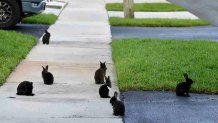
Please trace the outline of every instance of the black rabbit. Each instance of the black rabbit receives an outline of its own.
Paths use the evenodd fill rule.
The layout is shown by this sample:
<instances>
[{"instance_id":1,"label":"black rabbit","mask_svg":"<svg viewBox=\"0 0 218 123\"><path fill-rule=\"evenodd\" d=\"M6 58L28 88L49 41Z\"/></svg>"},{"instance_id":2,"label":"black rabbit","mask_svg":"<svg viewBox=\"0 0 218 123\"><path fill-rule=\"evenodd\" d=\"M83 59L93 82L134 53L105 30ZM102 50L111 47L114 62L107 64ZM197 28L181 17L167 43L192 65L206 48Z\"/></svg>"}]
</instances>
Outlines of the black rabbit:
<instances>
[{"instance_id":1,"label":"black rabbit","mask_svg":"<svg viewBox=\"0 0 218 123\"><path fill-rule=\"evenodd\" d=\"M190 89L192 84L193 84L193 80L189 78L187 73L186 73L183 75L186 81L184 82L180 82L182 83L177 84L176 91L176 95L179 96L185 96L190 97L189 92Z\"/></svg>"},{"instance_id":2,"label":"black rabbit","mask_svg":"<svg viewBox=\"0 0 218 123\"><path fill-rule=\"evenodd\" d=\"M48 65L44 68L42 65L43 71L42 72L42 76L44 83L45 84L49 85L53 84L54 80L53 74L49 72L48 71Z\"/></svg>"},{"instance_id":3,"label":"black rabbit","mask_svg":"<svg viewBox=\"0 0 218 123\"><path fill-rule=\"evenodd\" d=\"M34 96L33 92L32 94L33 88L33 83L28 81L24 81L20 83L17 88L17 95L23 95L30 96Z\"/></svg>"},{"instance_id":4,"label":"black rabbit","mask_svg":"<svg viewBox=\"0 0 218 123\"><path fill-rule=\"evenodd\" d=\"M100 63L100 68L97 70L96 71L94 76L95 80L95 83L98 84L104 84L104 76L105 78L107 68L105 64L107 62L102 63L101 61Z\"/></svg>"},{"instance_id":5,"label":"black rabbit","mask_svg":"<svg viewBox=\"0 0 218 123\"><path fill-rule=\"evenodd\" d=\"M105 76L106 83L99 88L99 94L101 98L110 98L109 94L109 90L108 87L112 88L111 87L111 83L110 76L107 77Z\"/></svg>"},{"instance_id":6,"label":"black rabbit","mask_svg":"<svg viewBox=\"0 0 218 123\"><path fill-rule=\"evenodd\" d=\"M46 30L45 29L45 33L42 39L43 44L47 44L48 45L50 40L50 36L51 36L49 32Z\"/></svg>"},{"instance_id":7,"label":"black rabbit","mask_svg":"<svg viewBox=\"0 0 218 123\"><path fill-rule=\"evenodd\" d=\"M113 107L113 115L118 116L124 116L125 112L125 107L123 103L124 102L122 102L117 99L118 95L118 92L115 92L114 95L110 100L110 102Z\"/></svg>"}]
</instances>

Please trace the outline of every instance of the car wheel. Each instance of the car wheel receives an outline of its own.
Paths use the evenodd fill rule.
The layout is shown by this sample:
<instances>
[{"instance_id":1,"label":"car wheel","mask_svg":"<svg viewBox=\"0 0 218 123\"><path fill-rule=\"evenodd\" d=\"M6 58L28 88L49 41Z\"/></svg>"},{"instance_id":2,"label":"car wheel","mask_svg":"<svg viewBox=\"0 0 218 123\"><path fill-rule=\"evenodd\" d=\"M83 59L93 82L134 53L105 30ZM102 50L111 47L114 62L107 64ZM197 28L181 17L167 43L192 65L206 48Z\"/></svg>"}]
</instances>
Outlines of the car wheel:
<instances>
[{"instance_id":1,"label":"car wheel","mask_svg":"<svg viewBox=\"0 0 218 123\"><path fill-rule=\"evenodd\" d=\"M16 0L0 0L0 28L9 28L13 26L20 20L21 16L20 8L19 5Z\"/></svg>"}]
</instances>

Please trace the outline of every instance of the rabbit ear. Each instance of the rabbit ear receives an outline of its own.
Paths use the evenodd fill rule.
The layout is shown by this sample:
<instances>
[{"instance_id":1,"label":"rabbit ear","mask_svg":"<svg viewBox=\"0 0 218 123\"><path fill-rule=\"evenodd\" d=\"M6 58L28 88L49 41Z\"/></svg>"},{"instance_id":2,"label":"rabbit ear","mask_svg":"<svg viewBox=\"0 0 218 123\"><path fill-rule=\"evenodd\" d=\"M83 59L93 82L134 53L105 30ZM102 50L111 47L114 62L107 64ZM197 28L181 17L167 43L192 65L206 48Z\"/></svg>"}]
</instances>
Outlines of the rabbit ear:
<instances>
[{"instance_id":1,"label":"rabbit ear","mask_svg":"<svg viewBox=\"0 0 218 123\"><path fill-rule=\"evenodd\" d=\"M46 70L48 70L48 65L46 65Z\"/></svg>"},{"instance_id":2,"label":"rabbit ear","mask_svg":"<svg viewBox=\"0 0 218 123\"><path fill-rule=\"evenodd\" d=\"M183 75L185 79L188 79L189 78L187 73L184 73Z\"/></svg>"},{"instance_id":3,"label":"rabbit ear","mask_svg":"<svg viewBox=\"0 0 218 123\"><path fill-rule=\"evenodd\" d=\"M118 96L118 92L116 90L114 93L114 97L117 98Z\"/></svg>"},{"instance_id":4,"label":"rabbit ear","mask_svg":"<svg viewBox=\"0 0 218 123\"><path fill-rule=\"evenodd\" d=\"M101 60L100 63L101 64L102 64Z\"/></svg>"},{"instance_id":5,"label":"rabbit ear","mask_svg":"<svg viewBox=\"0 0 218 123\"><path fill-rule=\"evenodd\" d=\"M106 64L106 61L103 63Z\"/></svg>"},{"instance_id":6,"label":"rabbit ear","mask_svg":"<svg viewBox=\"0 0 218 123\"><path fill-rule=\"evenodd\" d=\"M110 77L109 75L106 81L106 85L110 87L111 89L111 82Z\"/></svg>"},{"instance_id":7,"label":"rabbit ear","mask_svg":"<svg viewBox=\"0 0 218 123\"><path fill-rule=\"evenodd\" d=\"M43 65L42 67L44 72L46 70Z\"/></svg>"}]
</instances>

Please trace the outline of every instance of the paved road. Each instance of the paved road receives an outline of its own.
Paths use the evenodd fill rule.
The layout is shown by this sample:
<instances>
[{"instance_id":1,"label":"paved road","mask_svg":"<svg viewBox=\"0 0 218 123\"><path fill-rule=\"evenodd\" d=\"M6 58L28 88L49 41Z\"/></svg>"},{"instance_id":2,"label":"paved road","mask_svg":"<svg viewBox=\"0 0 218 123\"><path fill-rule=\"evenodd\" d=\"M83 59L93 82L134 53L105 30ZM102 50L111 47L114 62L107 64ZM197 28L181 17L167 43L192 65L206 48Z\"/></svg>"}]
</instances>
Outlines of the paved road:
<instances>
[{"instance_id":1,"label":"paved road","mask_svg":"<svg viewBox=\"0 0 218 123\"><path fill-rule=\"evenodd\" d=\"M217 17L218 9L218 0L167 0L170 2L180 5L184 7L197 16L204 19L209 20L211 24L218 26L218 15Z\"/></svg>"},{"instance_id":2,"label":"paved road","mask_svg":"<svg viewBox=\"0 0 218 123\"><path fill-rule=\"evenodd\" d=\"M112 35L113 39L130 38L151 38L170 39L203 39L218 40L218 27L208 26L202 27L194 27L176 28L161 28L139 27L111 27Z\"/></svg>"},{"instance_id":3,"label":"paved road","mask_svg":"<svg viewBox=\"0 0 218 123\"><path fill-rule=\"evenodd\" d=\"M126 105L126 114L124 120L125 123L217 123L218 119L218 96L211 95L197 94L189 94L192 96L188 98L184 97L176 97L175 93L169 92L153 92L133 91L123 92L125 107Z\"/></svg>"},{"instance_id":4,"label":"paved road","mask_svg":"<svg viewBox=\"0 0 218 123\"><path fill-rule=\"evenodd\" d=\"M39 38L43 35L44 31L49 28L49 25L37 24L17 24L12 30L22 33L31 35L36 37Z\"/></svg>"}]
</instances>

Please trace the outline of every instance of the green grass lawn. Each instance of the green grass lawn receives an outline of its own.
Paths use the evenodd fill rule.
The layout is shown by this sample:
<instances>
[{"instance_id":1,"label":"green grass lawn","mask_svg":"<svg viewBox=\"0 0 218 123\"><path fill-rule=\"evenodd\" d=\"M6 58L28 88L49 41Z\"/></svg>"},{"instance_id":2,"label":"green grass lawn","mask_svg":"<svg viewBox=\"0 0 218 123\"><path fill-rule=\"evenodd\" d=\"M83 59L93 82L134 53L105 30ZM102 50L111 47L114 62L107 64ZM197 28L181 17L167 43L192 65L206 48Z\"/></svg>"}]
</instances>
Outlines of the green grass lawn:
<instances>
[{"instance_id":1,"label":"green grass lawn","mask_svg":"<svg viewBox=\"0 0 218 123\"><path fill-rule=\"evenodd\" d=\"M118 77L118 85L121 90L166 90L166 91L170 90L175 91L177 83L184 81L183 74L187 72L191 78L195 81L191 89L191 92L204 93L218 93L218 43L214 42L206 41L197 41L167 40L145 39L124 39L119 41L113 41L112 46L113 59L115 63L116 68Z\"/></svg>"},{"instance_id":2,"label":"green grass lawn","mask_svg":"<svg viewBox=\"0 0 218 123\"><path fill-rule=\"evenodd\" d=\"M22 20L22 23L39 24L46 24L50 25L55 23L58 17L56 15L52 14L40 14L38 15L37 15L25 18Z\"/></svg>"},{"instance_id":3,"label":"green grass lawn","mask_svg":"<svg viewBox=\"0 0 218 123\"><path fill-rule=\"evenodd\" d=\"M134 5L134 9L137 13L137 11L140 12L163 12L178 11L186 11L185 9L175 4L163 3L135 3ZM106 9L109 11L123 11L123 4L121 3L109 3L107 4L106 5Z\"/></svg>"},{"instance_id":4,"label":"green grass lawn","mask_svg":"<svg viewBox=\"0 0 218 123\"><path fill-rule=\"evenodd\" d=\"M110 25L115 26L129 26L146 27L185 27L198 26L202 26L209 25L208 21L204 20L196 19L198 20L184 19L134 19L124 18L112 17L108 20L110 21Z\"/></svg>"},{"instance_id":5,"label":"green grass lawn","mask_svg":"<svg viewBox=\"0 0 218 123\"><path fill-rule=\"evenodd\" d=\"M18 63L20 63L21 60L24 59L30 50L36 43L37 42L36 38L32 37L32 36L20 34L13 31L6 31L0 30L0 85L2 85L5 81L9 74L14 70Z\"/></svg>"}]
</instances>

